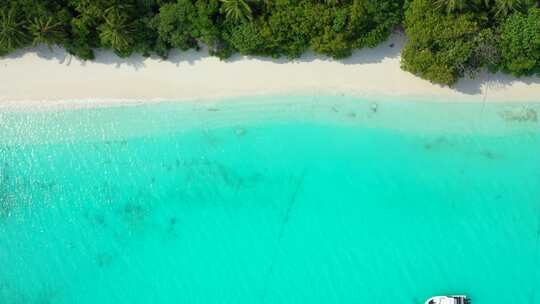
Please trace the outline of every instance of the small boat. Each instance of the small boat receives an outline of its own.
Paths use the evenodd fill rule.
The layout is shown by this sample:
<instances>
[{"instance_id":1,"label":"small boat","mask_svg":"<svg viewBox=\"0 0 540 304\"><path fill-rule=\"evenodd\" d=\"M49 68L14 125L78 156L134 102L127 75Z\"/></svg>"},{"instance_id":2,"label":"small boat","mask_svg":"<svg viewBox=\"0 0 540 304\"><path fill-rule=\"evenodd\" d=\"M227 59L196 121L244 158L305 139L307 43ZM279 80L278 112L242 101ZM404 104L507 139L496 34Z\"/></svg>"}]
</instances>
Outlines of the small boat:
<instances>
[{"instance_id":1,"label":"small boat","mask_svg":"<svg viewBox=\"0 0 540 304\"><path fill-rule=\"evenodd\" d=\"M429 299L424 303L426 304L470 304L471 302L469 298L465 295L451 295L449 296L435 296Z\"/></svg>"}]
</instances>

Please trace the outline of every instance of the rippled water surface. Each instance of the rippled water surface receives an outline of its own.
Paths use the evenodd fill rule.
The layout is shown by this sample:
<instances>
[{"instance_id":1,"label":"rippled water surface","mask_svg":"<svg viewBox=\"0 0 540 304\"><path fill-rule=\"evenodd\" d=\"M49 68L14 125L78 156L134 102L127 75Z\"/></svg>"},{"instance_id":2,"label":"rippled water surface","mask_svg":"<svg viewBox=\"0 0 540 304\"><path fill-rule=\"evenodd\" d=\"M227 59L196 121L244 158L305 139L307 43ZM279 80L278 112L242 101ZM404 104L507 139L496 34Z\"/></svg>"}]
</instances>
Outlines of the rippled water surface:
<instances>
[{"instance_id":1,"label":"rippled water surface","mask_svg":"<svg viewBox=\"0 0 540 304\"><path fill-rule=\"evenodd\" d=\"M434 294L468 293L476 304L540 303L540 129L538 104L508 105L374 101L337 96L282 96L199 103L168 103L130 107L24 113L0 113L0 303L341 303L418 304Z\"/></svg>"}]
</instances>

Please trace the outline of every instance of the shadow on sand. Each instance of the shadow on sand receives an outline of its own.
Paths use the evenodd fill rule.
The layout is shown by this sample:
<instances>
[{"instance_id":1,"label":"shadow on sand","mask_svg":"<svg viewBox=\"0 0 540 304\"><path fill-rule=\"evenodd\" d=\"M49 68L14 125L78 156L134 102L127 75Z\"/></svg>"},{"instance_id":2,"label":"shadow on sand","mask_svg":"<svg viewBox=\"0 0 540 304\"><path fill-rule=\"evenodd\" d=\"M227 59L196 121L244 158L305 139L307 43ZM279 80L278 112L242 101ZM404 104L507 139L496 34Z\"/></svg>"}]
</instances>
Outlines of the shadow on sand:
<instances>
[{"instance_id":1,"label":"shadow on sand","mask_svg":"<svg viewBox=\"0 0 540 304\"><path fill-rule=\"evenodd\" d=\"M348 58L337 60L308 51L299 58L291 59L285 57L275 58L256 56L244 56L237 53L224 61L229 62L235 62L245 60L255 60L275 63L273 64L301 63L317 61L336 61L345 65L352 65L373 64L381 62L386 59L394 59L399 58L401 50L406 42L406 36L401 32L396 32L385 42L374 48L366 48L356 51ZM540 77L525 77L517 78L510 75L499 73L493 74L483 71L473 78L467 77L459 80L453 89L461 93L469 95L477 95L484 92L483 88L492 89L501 89L519 82L527 85L540 84ZM80 61L59 47L50 48L43 45L36 47L19 49L4 58L18 58L32 52L42 59L55 60L61 64L70 65L73 60L83 65L87 63ZM145 61L150 59L139 54L135 54L127 58L121 58L109 50L95 50L96 59L92 62L118 67L128 66L138 71L146 67ZM215 60L220 60L214 57L209 57L207 48L203 46L199 51L191 50L183 52L178 50L171 51L167 59L162 59L156 56L151 56L150 60L165 61L178 65L187 63L191 65L199 61L211 58Z\"/></svg>"},{"instance_id":2,"label":"shadow on sand","mask_svg":"<svg viewBox=\"0 0 540 304\"><path fill-rule=\"evenodd\" d=\"M356 51L348 58L337 61L347 65L366 64L380 62L386 58L398 58L401 48L405 42L405 38L403 34L393 34L388 41L375 48L369 49L368 48ZM28 53L35 53L38 57L49 60L55 60L61 64L70 65L73 60L79 61L75 57L67 53L64 49L57 47L50 48L41 44L40 46L20 49L4 57L10 59L20 58ZM127 58L120 58L110 50L95 50L96 57L93 62L102 64L113 65L117 67L125 66L129 66L137 70L145 67L145 62L148 58L139 54L135 54ZM258 56L245 56L236 54L224 61L229 62L235 62L243 60L256 60L281 64L293 62L311 62L316 60L325 61L334 61L334 59L321 55L317 55L312 52L307 52L299 58L295 59L289 59L285 57L278 58L274 58ZM182 63L193 64L201 60L209 58L208 49L203 46L199 51L191 50L183 52L178 50L172 50L167 59L162 59L156 56L150 56L151 59L160 61L163 60L178 65Z\"/></svg>"},{"instance_id":3,"label":"shadow on sand","mask_svg":"<svg viewBox=\"0 0 540 304\"><path fill-rule=\"evenodd\" d=\"M469 95L475 95L480 94L483 92L482 88L493 89L503 89L516 83L520 83L528 85L536 84L540 84L540 78L536 77L522 77L518 78L511 75L500 73L490 73L484 70L473 78L467 77L459 80L457 84L452 88L461 93Z\"/></svg>"}]
</instances>

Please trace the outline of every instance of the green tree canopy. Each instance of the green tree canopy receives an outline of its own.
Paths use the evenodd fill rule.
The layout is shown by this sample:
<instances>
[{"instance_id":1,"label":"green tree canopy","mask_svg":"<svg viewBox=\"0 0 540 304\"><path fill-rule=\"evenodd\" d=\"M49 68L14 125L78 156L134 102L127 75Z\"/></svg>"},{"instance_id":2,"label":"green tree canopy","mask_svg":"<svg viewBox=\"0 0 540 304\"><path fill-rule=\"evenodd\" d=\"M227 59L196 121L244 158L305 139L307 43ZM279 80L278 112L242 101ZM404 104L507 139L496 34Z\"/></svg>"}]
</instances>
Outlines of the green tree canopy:
<instances>
[{"instance_id":1,"label":"green tree canopy","mask_svg":"<svg viewBox=\"0 0 540 304\"><path fill-rule=\"evenodd\" d=\"M501 62L503 70L517 76L526 75L531 75L534 73L540 73L540 8L532 8L526 14L520 13L515 13L505 20L500 29L501 34L500 39L500 45L502 61Z\"/></svg>"},{"instance_id":2,"label":"green tree canopy","mask_svg":"<svg viewBox=\"0 0 540 304\"><path fill-rule=\"evenodd\" d=\"M55 44L62 44L66 38L66 34L63 27L63 23L55 20L52 16L47 17L43 16L33 18L29 22L28 29L33 39L32 43L34 46L40 44L44 44L50 47Z\"/></svg>"},{"instance_id":3,"label":"green tree canopy","mask_svg":"<svg viewBox=\"0 0 540 304\"><path fill-rule=\"evenodd\" d=\"M448 85L454 84L467 70L475 48L475 37L481 29L473 14L457 14L459 15L441 13L438 9L434 8L430 0L414 0L406 12L405 19L406 32L409 40L402 52L402 68L433 82Z\"/></svg>"},{"instance_id":4,"label":"green tree canopy","mask_svg":"<svg viewBox=\"0 0 540 304\"><path fill-rule=\"evenodd\" d=\"M26 22L21 18L18 15L16 10L12 8L13 9L4 9L0 10L0 55L6 54L18 48L26 45L29 41L29 36L24 27Z\"/></svg>"},{"instance_id":5,"label":"green tree canopy","mask_svg":"<svg viewBox=\"0 0 540 304\"><path fill-rule=\"evenodd\" d=\"M247 1L245 0L220 0L222 4L222 10L227 18L236 23L248 21L252 20L252 10Z\"/></svg>"},{"instance_id":6,"label":"green tree canopy","mask_svg":"<svg viewBox=\"0 0 540 304\"><path fill-rule=\"evenodd\" d=\"M104 23L98 27L99 35L102 45L111 48L120 54L130 54L130 49L134 42L133 33L135 28L134 24L127 15L121 12L119 8L112 8L107 11L104 16Z\"/></svg>"}]
</instances>

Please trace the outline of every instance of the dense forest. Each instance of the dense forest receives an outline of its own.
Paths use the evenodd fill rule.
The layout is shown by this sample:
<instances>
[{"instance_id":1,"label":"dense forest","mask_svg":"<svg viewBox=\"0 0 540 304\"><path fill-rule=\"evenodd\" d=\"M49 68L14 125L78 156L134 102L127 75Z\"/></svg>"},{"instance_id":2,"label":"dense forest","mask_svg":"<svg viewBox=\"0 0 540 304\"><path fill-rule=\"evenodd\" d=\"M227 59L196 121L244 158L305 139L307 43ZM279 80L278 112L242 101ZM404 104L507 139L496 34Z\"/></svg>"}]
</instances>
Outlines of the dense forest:
<instances>
[{"instance_id":1,"label":"dense forest","mask_svg":"<svg viewBox=\"0 0 540 304\"><path fill-rule=\"evenodd\" d=\"M166 58L171 49L199 49L203 44L208 46L211 55L226 58L235 53L276 57L296 58L308 49L337 59L350 56L353 50L365 47L374 47L383 42L396 30L404 30L409 40L402 51L402 68L435 83L452 85L461 77L474 74L483 68L510 73L517 76L540 74L540 9L538 0L0 0L0 57L20 48L41 44L61 46L75 56L89 60L94 59L94 50L98 48L112 49L118 56L125 57L137 52L147 57L153 54Z\"/></svg>"}]
</instances>

